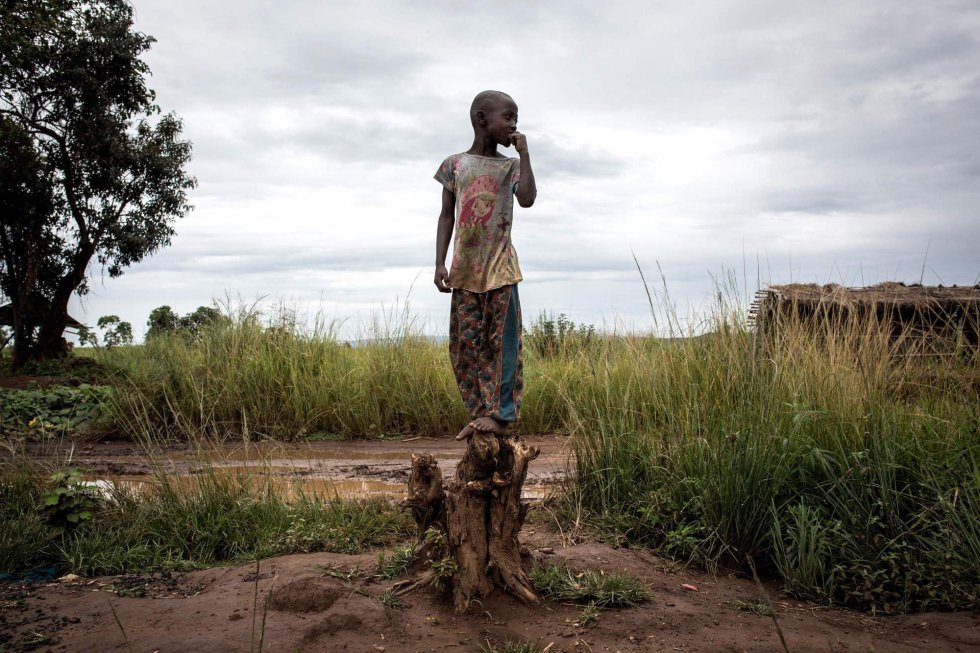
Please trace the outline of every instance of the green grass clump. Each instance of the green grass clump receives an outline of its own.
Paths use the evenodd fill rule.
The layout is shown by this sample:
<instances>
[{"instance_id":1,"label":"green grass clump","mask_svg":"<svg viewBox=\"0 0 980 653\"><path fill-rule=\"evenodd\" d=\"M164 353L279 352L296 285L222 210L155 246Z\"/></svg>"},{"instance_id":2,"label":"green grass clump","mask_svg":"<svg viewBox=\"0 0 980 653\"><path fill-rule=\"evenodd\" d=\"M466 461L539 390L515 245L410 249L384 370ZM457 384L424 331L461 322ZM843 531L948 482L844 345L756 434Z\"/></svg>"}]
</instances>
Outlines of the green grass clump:
<instances>
[{"instance_id":1,"label":"green grass clump","mask_svg":"<svg viewBox=\"0 0 980 653\"><path fill-rule=\"evenodd\" d=\"M599 617L599 608L595 603L591 601L583 607L578 619L575 624L582 628L589 628L597 624Z\"/></svg>"},{"instance_id":2,"label":"green grass clump","mask_svg":"<svg viewBox=\"0 0 980 653\"><path fill-rule=\"evenodd\" d=\"M385 588L377 598L384 606L391 608L399 608L404 607L404 604L396 593L394 588Z\"/></svg>"},{"instance_id":3,"label":"green grass clump","mask_svg":"<svg viewBox=\"0 0 980 653\"><path fill-rule=\"evenodd\" d=\"M290 553L320 550L353 553L375 546L388 546L403 540L410 533L410 520L398 507L383 499L353 500L297 494L294 499L273 484L242 474L220 474L212 469L187 483L160 473L141 489L116 489L92 518L63 533L43 520L44 481L37 477L5 470L0 475L0 492L5 500L0 511L0 571L21 571L43 564L58 564L76 573L88 575L200 567Z\"/></svg>"},{"instance_id":4,"label":"green grass clump","mask_svg":"<svg viewBox=\"0 0 980 653\"><path fill-rule=\"evenodd\" d=\"M911 344L876 323L811 325L787 322L767 341L755 336L740 315L718 316L705 335L670 340L630 339L606 347L593 361L598 384L572 402L570 427L574 435L575 481L568 484L568 509L618 540L646 545L708 567L756 568L782 577L788 592L827 603L885 612L976 608L980 603L980 362L974 350L951 356L907 355Z\"/></svg>"},{"instance_id":5,"label":"green grass clump","mask_svg":"<svg viewBox=\"0 0 980 653\"><path fill-rule=\"evenodd\" d=\"M479 649L480 653L543 653L543 648L539 643L523 640L513 640L508 638L502 642L489 643L489 641Z\"/></svg>"},{"instance_id":6,"label":"green grass clump","mask_svg":"<svg viewBox=\"0 0 980 653\"><path fill-rule=\"evenodd\" d=\"M412 545L404 548L397 549L392 553L390 557L386 557L383 553L379 553L377 569L375 576L382 580L387 580L395 577L405 572L413 560L417 549L416 545Z\"/></svg>"},{"instance_id":7,"label":"green grass clump","mask_svg":"<svg viewBox=\"0 0 980 653\"><path fill-rule=\"evenodd\" d=\"M739 610L749 612L757 615L770 617L774 615L774 611L772 607L768 602L760 600L756 600L734 599L733 606Z\"/></svg>"},{"instance_id":8,"label":"green grass clump","mask_svg":"<svg viewBox=\"0 0 980 653\"><path fill-rule=\"evenodd\" d=\"M37 477L28 470L20 467L9 467L0 476L0 573L42 566L52 557L57 529L48 524L41 511L41 501L44 490Z\"/></svg>"},{"instance_id":9,"label":"green grass clump","mask_svg":"<svg viewBox=\"0 0 980 653\"><path fill-rule=\"evenodd\" d=\"M648 588L638 578L618 573L608 574L601 570L587 569L577 573L570 570L565 562L561 561L555 564L546 564L536 565L532 572L532 581L535 587L542 596L558 601L569 601L580 603L591 604L598 608L632 607L648 600L650 596Z\"/></svg>"}]
</instances>

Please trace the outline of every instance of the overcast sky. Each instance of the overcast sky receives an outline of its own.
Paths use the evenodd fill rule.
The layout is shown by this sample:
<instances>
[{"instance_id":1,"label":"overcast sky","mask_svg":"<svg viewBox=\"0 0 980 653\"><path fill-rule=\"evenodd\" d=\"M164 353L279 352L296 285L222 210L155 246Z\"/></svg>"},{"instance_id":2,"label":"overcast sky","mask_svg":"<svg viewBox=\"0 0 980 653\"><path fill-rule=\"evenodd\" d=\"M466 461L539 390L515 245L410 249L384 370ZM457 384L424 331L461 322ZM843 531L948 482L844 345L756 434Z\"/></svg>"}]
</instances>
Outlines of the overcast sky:
<instances>
[{"instance_id":1,"label":"overcast sky","mask_svg":"<svg viewBox=\"0 0 980 653\"><path fill-rule=\"evenodd\" d=\"M434 242L441 187L431 176L446 155L466 150L473 140L467 110L474 94L486 88L507 91L519 104L519 129L526 134L539 192L532 209L516 207L513 236L524 276L521 291L525 322L544 311L607 327L649 328L653 322L633 255L656 290L666 286L681 315L711 304L717 283L733 276L740 293L791 281L863 285L889 280L972 285L980 279L980 4L976 0L920 2L861 0L843 3L742 0L738 2L395 2L134 0L137 29L158 39L146 57L161 108L178 113L193 148L194 211L178 223L174 243L113 280L93 269L92 293L71 307L72 314L92 325L100 315L117 314L142 335L149 310L166 303L182 315L216 299L284 305L343 321L349 333L406 302L430 334L446 332L449 299L433 287Z\"/></svg>"}]
</instances>

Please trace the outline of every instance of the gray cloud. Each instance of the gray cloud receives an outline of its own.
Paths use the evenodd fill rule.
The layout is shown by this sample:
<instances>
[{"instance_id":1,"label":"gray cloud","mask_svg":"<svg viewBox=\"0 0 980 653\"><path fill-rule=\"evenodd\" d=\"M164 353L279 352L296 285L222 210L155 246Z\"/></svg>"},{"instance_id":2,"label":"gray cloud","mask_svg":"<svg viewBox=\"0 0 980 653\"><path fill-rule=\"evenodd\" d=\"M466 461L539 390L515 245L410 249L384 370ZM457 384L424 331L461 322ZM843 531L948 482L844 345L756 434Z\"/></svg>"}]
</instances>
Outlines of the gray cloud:
<instances>
[{"instance_id":1,"label":"gray cloud","mask_svg":"<svg viewBox=\"0 0 980 653\"><path fill-rule=\"evenodd\" d=\"M516 210L514 236L527 282L522 297L529 312L557 309L581 319L651 319L631 254L635 251L650 280L660 262L677 303L699 305L713 297L712 274L735 269L750 282L916 280L929 246L925 280L968 283L977 278L980 191L980 7L973 0L912 4L881 0L819 5L755 0L654 6L640 2L499 2L491 5L392 2L322 3L307 0L192 3L136 0L137 26L158 38L148 57L160 105L185 117L185 132L194 142L195 212L180 224L174 244L93 293L84 310L94 314L144 312L161 303L193 302L230 290L323 305L345 317L403 296L419 274L412 305L442 329L446 298L429 290L438 188L430 177L444 156L467 149L472 137L466 113L472 95L485 88L505 89L518 101L538 180L539 198L532 210Z\"/></svg>"},{"instance_id":2,"label":"gray cloud","mask_svg":"<svg viewBox=\"0 0 980 653\"><path fill-rule=\"evenodd\" d=\"M412 268L427 264L430 257L407 248L397 248L389 245L381 248L362 248L324 251L297 250L295 246L283 246L267 247L261 252L247 251L243 248L230 252L222 252L216 248L193 255L184 255L148 262L143 270L192 275L196 273L227 276L276 274L286 272L298 273L349 272L364 272L369 265L371 269Z\"/></svg>"},{"instance_id":3,"label":"gray cloud","mask_svg":"<svg viewBox=\"0 0 980 653\"><path fill-rule=\"evenodd\" d=\"M534 146L535 164L555 177L589 177L594 178L613 177L624 171L628 164L625 158L616 156L611 153L591 148L579 141L572 140L569 145L547 135L543 135L530 143Z\"/></svg>"}]
</instances>

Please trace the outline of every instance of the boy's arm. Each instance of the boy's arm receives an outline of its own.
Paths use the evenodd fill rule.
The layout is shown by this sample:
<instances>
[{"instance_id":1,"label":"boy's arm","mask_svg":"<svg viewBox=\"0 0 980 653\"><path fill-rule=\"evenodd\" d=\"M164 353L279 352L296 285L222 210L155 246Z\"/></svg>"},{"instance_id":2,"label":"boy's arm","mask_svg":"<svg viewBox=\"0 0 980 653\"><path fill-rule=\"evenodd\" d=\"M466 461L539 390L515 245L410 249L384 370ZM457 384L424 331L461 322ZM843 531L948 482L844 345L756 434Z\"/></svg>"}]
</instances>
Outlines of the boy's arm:
<instances>
[{"instance_id":1,"label":"boy's arm","mask_svg":"<svg viewBox=\"0 0 980 653\"><path fill-rule=\"evenodd\" d=\"M519 156L520 162L520 179L516 193L516 197L520 206L526 208L532 206L536 198L537 191L533 171L531 165L525 136L519 132L512 133L512 142Z\"/></svg>"},{"instance_id":2,"label":"boy's arm","mask_svg":"<svg viewBox=\"0 0 980 653\"><path fill-rule=\"evenodd\" d=\"M447 188L443 188L442 195L442 206L438 222L436 241L436 253L434 282L440 292L450 293L452 289L449 285L449 274L445 265L445 261L454 226L455 194Z\"/></svg>"}]
</instances>

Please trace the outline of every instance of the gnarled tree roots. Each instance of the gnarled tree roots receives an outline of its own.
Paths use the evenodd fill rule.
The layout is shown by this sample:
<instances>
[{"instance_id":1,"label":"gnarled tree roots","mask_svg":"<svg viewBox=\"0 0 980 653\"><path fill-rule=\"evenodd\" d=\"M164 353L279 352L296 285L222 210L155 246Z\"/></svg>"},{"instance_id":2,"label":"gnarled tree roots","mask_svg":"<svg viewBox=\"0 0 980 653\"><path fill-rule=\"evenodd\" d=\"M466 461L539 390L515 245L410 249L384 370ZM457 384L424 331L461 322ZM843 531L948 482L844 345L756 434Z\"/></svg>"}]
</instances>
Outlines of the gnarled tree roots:
<instances>
[{"instance_id":1,"label":"gnarled tree roots","mask_svg":"<svg viewBox=\"0 0 980 653\"><path fill-rule=\"evenodd\" d=\"M472 600L487 595L496 587L503 588L526 603L536 603L538 599L523 563L529 562L527 552L520 545L518 535L525 518L527 506L520 500L528 464L539 455L538 447L528 447L517 435L500 435L477 431L467 439L467 449L457 467L455 477L444 484L437 461L429 454L413 455L407 497L402 504L409 507L420 532L420 546L413 566L427 568L417 579L403 583L397 592L405 593L429 583L442 584L452 591L455 611L466 611Z\"/></svg>"}]
</instances>

